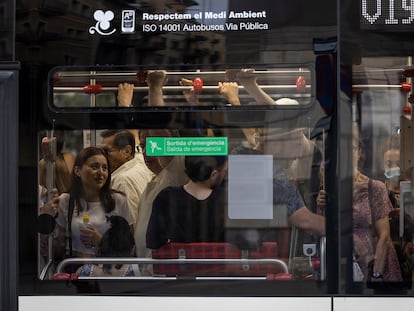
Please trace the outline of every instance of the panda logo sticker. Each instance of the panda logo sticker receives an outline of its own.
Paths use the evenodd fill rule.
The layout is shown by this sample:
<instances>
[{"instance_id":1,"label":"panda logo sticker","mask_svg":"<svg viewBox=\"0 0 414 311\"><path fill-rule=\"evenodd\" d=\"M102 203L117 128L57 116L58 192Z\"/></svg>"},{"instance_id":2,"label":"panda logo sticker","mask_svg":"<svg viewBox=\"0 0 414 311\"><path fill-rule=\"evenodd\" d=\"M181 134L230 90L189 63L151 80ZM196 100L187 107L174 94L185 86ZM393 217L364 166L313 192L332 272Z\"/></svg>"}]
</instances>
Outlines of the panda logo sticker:
<instances>
[{"instance_id":1,"label":"panda logo sticker","mask_svg":"<svg viewBox=\"0 0 414 311\"><path fill-rule=\"evenodd\" d=\"M91 34L95 34L95 32L96 32L101 35L107 36L112 34L117 30L115 29L110 30L111 26L111 22L114 18L114 14L113 12L109 10L104 12L103 10L96 10L93 15L96 22L95 26L91 26L89 29L89 33Z\"/></svg>"}]
</instances>

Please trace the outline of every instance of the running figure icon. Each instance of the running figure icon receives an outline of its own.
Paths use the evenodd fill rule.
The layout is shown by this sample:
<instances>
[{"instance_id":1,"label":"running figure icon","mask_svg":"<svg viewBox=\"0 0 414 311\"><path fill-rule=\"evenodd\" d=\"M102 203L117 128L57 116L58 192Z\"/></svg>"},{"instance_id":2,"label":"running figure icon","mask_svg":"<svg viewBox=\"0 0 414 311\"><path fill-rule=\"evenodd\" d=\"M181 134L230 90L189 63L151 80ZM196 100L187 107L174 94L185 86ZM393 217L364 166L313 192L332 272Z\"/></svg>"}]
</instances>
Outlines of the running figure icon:
<instances>
[{"instance_id":1,"label":"running figure icon","mask_svg":"<svg viewBox=\"0 0 414 311\"><path fill-rule=\"evenodd\" d=\"M151 140L149 141L151 148L151 152L154 153L156 149L157 150L159 151L163 149L159 147L157 142L151 141Z\"/></svg>"}]
</instances>

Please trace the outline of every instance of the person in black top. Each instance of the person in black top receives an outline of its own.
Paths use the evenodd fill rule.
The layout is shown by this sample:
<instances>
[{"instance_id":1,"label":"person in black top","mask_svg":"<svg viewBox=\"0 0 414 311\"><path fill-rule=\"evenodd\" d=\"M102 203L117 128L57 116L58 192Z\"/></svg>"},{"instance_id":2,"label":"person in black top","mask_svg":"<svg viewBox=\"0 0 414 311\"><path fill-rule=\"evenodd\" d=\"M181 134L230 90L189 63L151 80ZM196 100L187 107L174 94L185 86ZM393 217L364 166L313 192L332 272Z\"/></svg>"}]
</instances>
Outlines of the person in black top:
<instances>
[{"instance_id":1,"label":"person in black top","mask_svg":"<svg viewBox=\"0 0 414 311\"><path fill-rule=\"evenodd\" d=\"M224 207L224 192L221 185L227 170L227 158L222 156L187 156L185 159L185 171L190 180L186 185L175 187L169 187L162 190L155 199L153 203L153 207L146 235L147 247L151 249L157 249L166 244L172 242L219 242L224 241L224 216L225 212Z\"/></svg>"}]
</instances>

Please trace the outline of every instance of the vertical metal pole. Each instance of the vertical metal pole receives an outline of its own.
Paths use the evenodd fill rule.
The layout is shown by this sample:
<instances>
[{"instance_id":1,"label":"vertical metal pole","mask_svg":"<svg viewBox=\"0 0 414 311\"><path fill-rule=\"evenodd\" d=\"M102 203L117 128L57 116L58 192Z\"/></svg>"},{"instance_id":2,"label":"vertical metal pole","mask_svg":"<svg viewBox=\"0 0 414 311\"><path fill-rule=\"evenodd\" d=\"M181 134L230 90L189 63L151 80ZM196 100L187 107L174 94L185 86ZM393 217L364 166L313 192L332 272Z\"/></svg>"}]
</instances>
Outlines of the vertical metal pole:
<instances>
[{"instance_id":1,"label":"vertical metal pole","mask_svg":"<svg viewBox=\"0 0 414 311\"><path fill-rule=\"evenodd\" d=\"M50 201L52 199L51 192L53 190L55 183L55 172L54 165L56 158L56 148L54 148L50 145L54 139L53 135L55 134L53 129L50 131L48 131L47 137L49 141L49 153L46 157L45 155L46 171L47 171L46 180L48 194L47 195L47 201ZM47 261L46 265L49 266L53 260L53 238L54 240L53 233L48 236L48 252ZM48 274L49 280L52 276L52 270L51 272L49 268ZM56 144L54 141L54 147Z\"/></svg>"},{"instance_id":2,"label":"vertical metal pole","mask_svg":"<svg viewBox=\"0 0 414 311\"><path fill-rule=\"evenodd\" d=\"M89 136L90 146L96 146L96 130L92 129L90 129L89 132ZM91 95L90 93L90 107L96 107L96 94L92 93ZM92 85L96 85L96 79L90 79L90 84ZM91 75L95 75L96 73L96 71L91 71L90 73Z\"/></svg>"}]
</instances>

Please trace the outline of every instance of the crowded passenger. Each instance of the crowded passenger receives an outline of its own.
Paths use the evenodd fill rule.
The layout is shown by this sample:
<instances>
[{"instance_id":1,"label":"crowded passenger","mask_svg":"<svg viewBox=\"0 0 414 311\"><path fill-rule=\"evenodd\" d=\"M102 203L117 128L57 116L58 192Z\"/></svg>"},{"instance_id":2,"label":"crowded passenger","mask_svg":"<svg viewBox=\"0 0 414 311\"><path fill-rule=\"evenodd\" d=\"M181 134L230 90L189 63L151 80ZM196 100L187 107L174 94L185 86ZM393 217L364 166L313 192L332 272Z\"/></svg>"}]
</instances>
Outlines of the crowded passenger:
<instances>
[{"instance_id":1,"label":"crowded passenger","mask_svg":"<svg viewBox=\"0 0 414 311\"><path fill-rule=\"evenodd\" d=\"M361 173L359 169L359 163L361 155L361 141L355 132L352 144L354 173L353 174L353 220L354 250L355 256L364 274L365 278L372 278L383 281L401 281L401 274L397 257L391 241L389 221L389 214L392 208L388 195L387 190L384 183L372 179Z\"/></svg>"},{"instance_id":2,"label":"crowded passenger","mask_svg":"<svg viewBox=\"0 0 414 311\"><path fill-rule=\"evenodd\" d=\"M151 214L146 235L147 247L151 249L156 249L170 242L223 242L225 238L224 226L225 202L223 190L220 186L224 178L227 168L227 161L226 157L204 156L185 156L185 173L190 179L186 184L178 186L165 188L158 194L154 200Z\"/></svg>"},{"instance_id":3,"label":"crowded passenger","mask_svg":"<svg viewBox=\"0 0 414 311\"><path fill-rule=\"evenodd\" d=\"M372 280L376 282L399 282L402 280L401 273L397 256L391 240L389 220L388 216L392 208L384 182L370 178L362 173L359 168L359 164L362 152L361 142L355 125L352 143L353 169L353 235L354 255L358 270L362 272L362 279L354 281ZM324 202L325 198L319 201Z\"/></svg>"},{"instance_id":4,"label":"crowded passenger","mask_svg":"<svg viewBox=\"0 0 414 311\"><path fill-rule=\"evenodd\" d=\"M391 234L393 236L393 240L399 236L399 229L400 207L401 200L400 185L400 181L409 181L409 179L404 176L400 168L400 133L393 133L386 144L383 156L383 164L385 180L385 184L388 190L389 197L394 209L390 214ZM411 236L414 231L414 221L409 213L405 211L404 216L404 235L407 240L411 240Z\"/></svg>"},{"instance_id":5,"label":"crowded passenger","mask_svg":"<svg viewBox=\"0 0 414 311\"><path fill-rule=\"evenodd\" d=\"M142 154L135 151L135 139L129 131L123 130L107 130L101 133L102 139L101 144L101 148L107 152L109 160L109 167L111 174L111 188L119 191L125 194L127 198L128 204L134 223L135 223L137 218L139 201L147 185L154 175L145 164Z\"/></svg>"},{"instance_id":6,"label":"crowded passenger","mask_svg":"<svg viewBox=\"0 0 414 311\"><path fill-rule=\"evenodd\" d=\"M218 82L219 92L231 106L240 106L241 104L239 97L239 84L243 87L246 92L252 97L257 105L271 105L276 106L291 105L296 106L300 104L294 99L284 97L276 100L266 93L258 84L254 69L249 68L238 70L229 70L226 75L231 82ZM310 204L310 195L307 188L309 187L307 180L311 174L311 169L314 155L317 150L315 145L309 138L304 135L303 129L299 144L306 145L307 152L301 154L300 158L294 158L289 156L290 167L285 167L286 171L299 187L305 198L306 203ZM286 119L280 118L280 121L275 122L275 126L280 127L288 127L293 128L293 123L303 124L302 126L310 127L311 123L323 116L323 111L319 104L314 104L311 109L307 110L306 115L302 114L295 115L290 112ZM257 149L256 128L241 128L248 142L239 147L244 152L248 152L248 149ZM295 121L291 120L294 115ZM281 116L284 112L280 111ZM297 119L303 119L300 121Z\"/></svg>"},{"instance_id":7,"label":"crowded passenger","mask_svg":"<svg viewBox=\"0 0 414 311\"><path fill-rule=\"evenodd\" d=\"M414 221L409 212L405 209L403 212L404 217L401 218L401 204L400 182L408 180L403 175L400 168L400 135L399 131L397 131L391 135L385 145L383 156L383 164L385 180L385 184L387 188L389 197L393 208L389 214L390 234L398 259L403 282L403 286L407 289L412 287L412 276L414 265L411 252L412 246L412 241L414 229ZM403 219L403 226L400 226L400 221ZM402 227L404 229L400 232Z\"/></svg>"},{"instance_id":8,"label":"crowded passenger","mask_svg":"<svg viewBox=\"0 0 414 311\"><path fill-rule=\"evenodd\" d=\"M146 246L146 235L148 224L151 214L154 199L162 189L172 186L179 186L187 182L187 177L184 172L184 158L180 156L146 156L146 140L150 137L170 137L179 136L178 131L163 129L157 130L141 130L139 134L145 162L149 169L154 173L154 177L147 186L140 200L138 207L138 214L134 236L136 245L136 251L137 257L151 257L151 252Z\"/></svg>"},{"instance_id":9,"label":"crowded passenger","mask_svg":"<svg viewBox=\"0 0 414 311\"><path fill-rule=\"evenodd\" d=\"M325 220L322 216L312 213L306 206L301 195L296 186L290 179L298 180L298 178L310 175L311 161L314 145L304 134L304 128L294 129L290 130L283 128L283 122L275 122L278 128L270 128L258 130L251 128L243 129L246 138L250 145L249 148L241 146L232 151L235 154L271 154L274 158L274 194L275 204L285 203L288 209L288 219L291 224L301 229L317 235L325 235ZM257 104L274 105L287 103L291 104L298 103L294 100L284 98L276 101L260 88L254 75L254 69L242 69L236 73L236 79L242 84L245 89L255 100ZM219 82L219 93L228 100L231 105L240 105L237 82Z\"/></svg>"},{"instance_id":10,"label":"crowded passenger","mask_svg":"<svg viewBox=\"0 0 414 311\"><path fill-rule=\"evenodd\" d=\"M259 131L256 135L258 142L257 149L259 153L273 155L274 165L273 180L274 204L284 204L287 208L287 215L290 224L298 228L318 236L323 236L325 233L325 218L319 215L312 213L306 206L298 188L288 175L286 168L296 159L309 155L311 146L310 141L304 136L303 129L288 130L281 128L270 128Z\"/></svg>"},{"instance_id":11,"label":"crowded passenger","mask_svg":"<svg viewBox=\"0 0 414 311\"><path fill-rule=\"evenodd\" d=\"M57 210L56 226L57 224L56 236L54 240L53 249L55 258L62 259L68 256L73 257L95 257L103 235L111 227L106 218L115 215L125 217L132 231L133 220L127 205L127 200L125 195L110 188L111 178L111 174L109 170L109 161L106 154L102 149L94 147L88 147L81 150L75 159L71 185L68 193L64 193L57 197L47 204L49 211Z\"/></svg>"}]
</instances>

